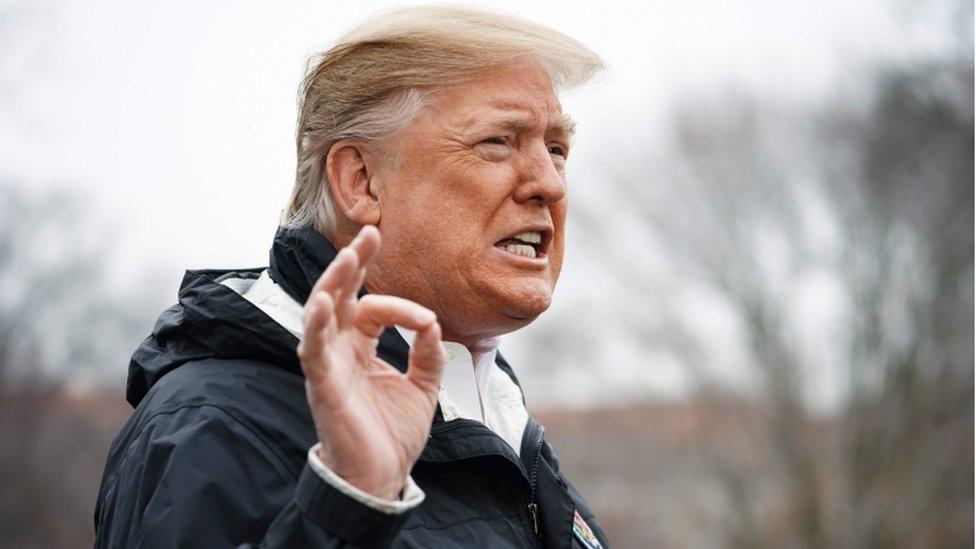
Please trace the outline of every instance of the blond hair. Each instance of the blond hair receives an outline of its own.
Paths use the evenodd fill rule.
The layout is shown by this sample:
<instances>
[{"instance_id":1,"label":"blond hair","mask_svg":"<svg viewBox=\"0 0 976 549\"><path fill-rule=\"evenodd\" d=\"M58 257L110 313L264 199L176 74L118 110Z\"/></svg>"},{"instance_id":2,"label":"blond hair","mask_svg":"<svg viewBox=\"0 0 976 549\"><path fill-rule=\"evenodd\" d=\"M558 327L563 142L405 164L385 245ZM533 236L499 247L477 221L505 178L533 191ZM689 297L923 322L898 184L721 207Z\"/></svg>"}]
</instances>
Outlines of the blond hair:
<instances>
[{"instance_id":1,"label":"blond hair","mask_svg":"<svg viewBox=\"0 0 976 549\"><path fill-rule=\"evenodd\" d=\"M524 58L530 59L546 72L557 90L581 85L604 66L599 56L568 36L524 19L464 6L437 5L404 8L375 15L342 37L331 49L310 59L301 87L297 137L297 164L295 185L281 224L287 227L311 226L326 236L332 236L336 221L331 191L325 175L325 163L331 145L340 139L355 139L368 145L375 144L405 128L424 104L426 91L435 86L463 82L482 70Z\"/></svg>"}]
</instances>

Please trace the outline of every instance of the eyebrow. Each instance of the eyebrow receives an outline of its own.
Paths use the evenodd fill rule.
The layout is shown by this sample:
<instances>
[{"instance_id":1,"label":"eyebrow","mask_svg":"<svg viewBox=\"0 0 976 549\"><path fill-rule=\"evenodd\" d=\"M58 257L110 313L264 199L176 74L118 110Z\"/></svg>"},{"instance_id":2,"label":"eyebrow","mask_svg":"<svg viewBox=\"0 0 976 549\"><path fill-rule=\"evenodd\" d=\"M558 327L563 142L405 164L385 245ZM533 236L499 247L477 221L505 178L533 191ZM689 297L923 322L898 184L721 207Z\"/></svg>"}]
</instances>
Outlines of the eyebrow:
<instances>
[{"instance_id":1,"label":"eyebrow","mask_svg":"<svg viewBox=\"0 0 976 549\"><path fill-rule=\"evenodd\" d=\"M510 131L517 133L527 132L536 126L536 119L525 111L523 107L506 102L490 102L489 106L509 112L499 118L483 120L488 124L498 126ZM558 133L571 140L575 134L576 122L566 113L557 113L547 126L546 133Z\"/></svg>"}]
</instances>

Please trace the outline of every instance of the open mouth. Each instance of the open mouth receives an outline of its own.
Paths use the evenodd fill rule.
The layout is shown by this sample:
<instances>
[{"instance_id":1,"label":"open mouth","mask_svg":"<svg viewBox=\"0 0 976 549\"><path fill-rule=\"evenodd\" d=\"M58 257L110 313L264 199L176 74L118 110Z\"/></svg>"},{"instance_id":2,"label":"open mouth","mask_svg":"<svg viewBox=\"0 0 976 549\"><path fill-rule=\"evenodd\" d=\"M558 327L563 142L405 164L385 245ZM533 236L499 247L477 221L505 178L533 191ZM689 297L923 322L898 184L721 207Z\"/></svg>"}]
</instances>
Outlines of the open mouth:
<instances>
[{"instance_id":1,"label":"open mouth","mask_svg":"<svg viewBox=\"0 0 976 549\"><path fill-rule=\"evenodd\" d=\"M539 231L525 231L504 239L496 243L495 247L502 249L512 254L523 257L535 259L546 257L545 246L547 242L546 233Z\"/></svg>"}]
</instances>

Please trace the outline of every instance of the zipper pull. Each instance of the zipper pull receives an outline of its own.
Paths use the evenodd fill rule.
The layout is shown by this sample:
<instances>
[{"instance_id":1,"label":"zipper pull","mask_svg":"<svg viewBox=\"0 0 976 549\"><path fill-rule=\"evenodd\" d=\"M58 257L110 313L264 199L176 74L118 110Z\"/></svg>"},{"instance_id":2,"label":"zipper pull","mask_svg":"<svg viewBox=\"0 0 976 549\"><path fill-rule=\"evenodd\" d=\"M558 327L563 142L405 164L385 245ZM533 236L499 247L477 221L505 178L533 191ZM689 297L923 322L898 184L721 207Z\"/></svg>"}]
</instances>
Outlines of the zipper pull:
<instances>
[{"instance_id":1,"label":"zipper pull","mask_svg":"<svg viewBox=\"0 0 976 549\"><path fill-rule=\"evenodd\" d=\"M538 515L537 503L531 501L528 505L528 509L532 519L534 532L537 537L539 536Z\"/></svg>"}]
</instances>

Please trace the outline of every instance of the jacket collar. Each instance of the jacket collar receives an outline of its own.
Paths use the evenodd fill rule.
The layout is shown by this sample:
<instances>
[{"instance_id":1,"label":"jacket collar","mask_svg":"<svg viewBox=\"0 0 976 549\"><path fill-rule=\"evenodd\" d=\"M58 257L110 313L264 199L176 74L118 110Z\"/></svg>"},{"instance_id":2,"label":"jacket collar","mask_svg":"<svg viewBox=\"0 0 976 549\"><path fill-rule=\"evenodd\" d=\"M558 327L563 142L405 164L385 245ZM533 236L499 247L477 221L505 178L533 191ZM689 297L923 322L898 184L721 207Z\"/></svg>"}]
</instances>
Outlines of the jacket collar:
<instances>
[{"instance_id":1,"label":"jacket collar","mask_svg":"<svg viewBox=\"0 0 976 549\"><path fill-rule=\"evenodd\" d=\"M312 288L325 269L336 258L337 250L325 237L310 227L291 229L279 227L274 238L270 254L269 275L280 286L298 303L304 304L307 300Z\"/></svg>"}]
</instances>

